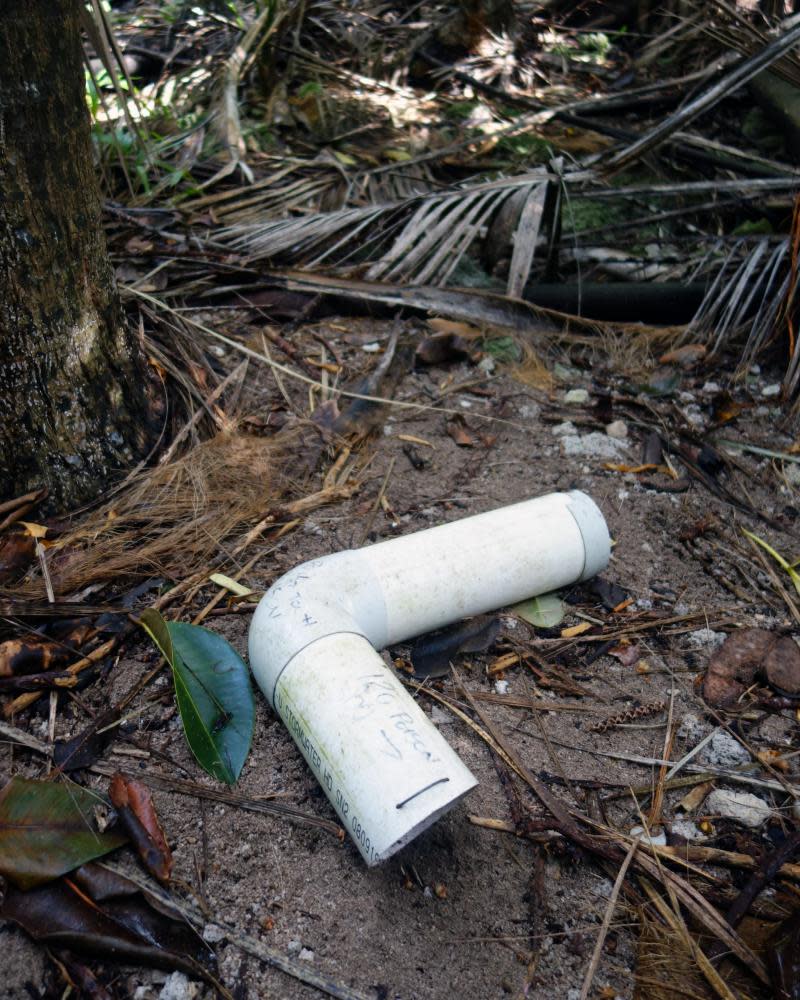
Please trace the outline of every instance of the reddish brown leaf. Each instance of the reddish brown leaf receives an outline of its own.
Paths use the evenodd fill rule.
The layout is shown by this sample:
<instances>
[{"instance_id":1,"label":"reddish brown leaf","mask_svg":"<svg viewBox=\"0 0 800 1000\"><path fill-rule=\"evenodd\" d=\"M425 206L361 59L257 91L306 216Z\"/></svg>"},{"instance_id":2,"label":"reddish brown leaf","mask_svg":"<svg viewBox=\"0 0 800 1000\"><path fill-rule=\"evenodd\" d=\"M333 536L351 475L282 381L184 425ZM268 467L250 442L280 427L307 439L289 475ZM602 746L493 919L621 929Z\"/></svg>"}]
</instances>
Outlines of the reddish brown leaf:
<instances>
[{"instance_id":1,"label":"reddish brown leaf","mask_svg":"<svg viewBox=\"0 0 800 1000\"><path fill-rule=\"evenodd\" d=\"M474 438L468 430L463 416L457 415L447 422L446 427L447 433L459 447L473 447L476 443Z\"/></svg>"},{"instance_id":2,"label":"reddish brown leaf","mask_svg":"<svg viewBox=\"0 0 800 1000\"><path fill-rule=\"evenodd\" d=\"M35 557L35 540L23 529L15 527L0 538L0 584L8 582L22 574Z\"/></svg>"},{"instance_id":3,"label":"reddish brown leaf","mask_svg":"<svg viewBox=\"0 0 800 1000\"><path fill-rule=\"evenodd\" d=\"M149 789L141 783L118 772L112 777L109 792L112 803L117 811L121 824L128 834L144 864L155 877L165 884L169 881L172 864L172 856L163 831L156 814Z\"/></svg>"},{"instance_id":4,"label":"reddish brown leaf","mask_svg":"<svg viewBox=\"0 0 800 1000\"><path fill-rule=\"evenodd\" d=\"M621 643L608 650L608 655L615 657L624 666L631 666L639 661L640 651L638 645L634 644L625 644Z\"/></svg>"},{"instance_id":5,"label":"reddish brown leaf","mask_svg":"<svg viewBox=\"0 0 800 1000\"><path fill-rule=\"evenodd\" d=\"M209 978L207 967L213 964L213 954L197 933L175 914L124 877L93 864L86 864L68 876L24 892L10 886L0 906L0 919L14 920L37 941L55 948L66 948L95 958L100 956L118 961L186 971L191 975Z\"/></svg>"},{"instance_id":6,"label":"reddish brown leaf","mask_svg":"<svg viewBox=\"0 0 800 1000\"><path fill-rule=\"evenodd\" d=\"M661 364L677 364L685 368L690 368L697 364L705 358L707 351L706 345L701 344L688 344L680 347L663 355L659 360Z\"/></svg>"},{"instance_id":7,"label":"reddish brown leaf","mask_svg":"<svg viewBox=\"0 0 800 1000\"><path fill-rule=\"evenodd\" d=\"M711 656L703 684L703 696L710 705L723 708L733 705L759 675L782 692L791 695L800 694L800 648L789 636L779 637L766 630L752 628L731 633L720 648Z\"/></svg>"}]
</instances>

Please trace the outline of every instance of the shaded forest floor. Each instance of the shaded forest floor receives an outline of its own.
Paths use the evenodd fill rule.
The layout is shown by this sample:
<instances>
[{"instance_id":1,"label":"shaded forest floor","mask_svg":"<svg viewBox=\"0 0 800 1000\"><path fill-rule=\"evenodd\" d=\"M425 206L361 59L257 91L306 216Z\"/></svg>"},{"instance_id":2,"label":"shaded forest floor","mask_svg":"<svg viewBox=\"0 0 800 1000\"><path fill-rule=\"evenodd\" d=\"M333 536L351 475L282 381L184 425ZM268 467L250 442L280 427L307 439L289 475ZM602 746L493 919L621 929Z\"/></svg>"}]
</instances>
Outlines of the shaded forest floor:
<instances>
[{"instance_id":1,"label":"shaded forest floor","mask_svg":"<svg viewBox=\"0 0 800 1000\"><path fill-rule=\"evenodd\" d=\"M424 364L434 333L425 323L336 317L297 329L292 342L304 359L336 356L349 371L370 370L394 339L405 366L395 375L395 400L434 400L455 414L381 407L369 411L354 496L306 514L294 529L273 543L254 542L237 562L260 556L240 580L257 593L298 562L557 490L584 489L601 506L615 543L604 589L585 585L567 593L564 620L545 630L501 613L502 633L485 653L453 656L458 675L432 684L468 712L461 682L524 764L561 798L625 835L649 813L660 768L630 758L660 761L664 753L677 762L716 729L722 735L693 761L712 766L704 786L751 791L762 799L767 820L752 830L684 796L698 783L665 789L656 824L671 845L699 845L758 856L777 842L792 816L787 794L713 777L713 767L732 767L757 780L769 778L749 752L789 756L781 776L796 781L795 709L758 706L755 688L731 714L711 711L697 689L711 654L731 629L746 627L797 632L775 571L741 535L745 527L788 556L797 554L798 465L719 445L719 438L786 453L797 440L782 428L769 373L752 374L726 396L705 368L672 369L672 387L662 396L630 392L637 381L598 356L562 357L552 369L494 359L509 343L481 339L471 359ZM212 788L186 747L165 674L129 707L132 717L99 760L151 783L156 806L176 861L173 877L207 907L205 935L218 954L221 978L236 997L312 997L318 991L248 954L228 939L238 931L368 997L434 998L455 990L465 996L578 997L616 875L548 824L534 796L464 723L422 692L418 701L481 782L466 800L388 863L368 871L350 840L299 822L179 791L175 778ZM619 899L596 969L592 997L657 996L653 982L667 977L670 989L705 996L703 978L687 959L685 946L632 894ZM259 695L255 744L234 794L250 801L272 796L335 824L337 819L284 727ZM268 416L308 412L307 388L291 381L280 388L266 366L247 380L237 403L239 430L230 432L226 446L269 445ZM151 646L134 642L103 678L56 712L55 737L73 736L87 715L121 699L155 662ZM7 997L43 996L53 970L21 932L6 924L1 933ZM208 988L166 973L105 967L102 976L116 995L141 998L205 996ZM320 456L320 426L309 423L282 475L304 480L307 494L321 488L335 451L309 479L303 463ZM736 897L748 873L722 864L691 880L722 909ZM785 910L785 891L770 887L758 898L746 936L755 948ZM246 655L247 609L222 603L205 622ZM3 752L7 774L42 775L37 757L9 743ZM671 448L672 479L662 458L636 473L655 427ZM246 340L259 332L259 317L243 311L227 316L224 326ZM48 738L47 699L18 723L35 736ZM702 464L690 441L721 419L722 406L736 415L710 434ZM180 612L189 621L216 590L208 582ZM492 667L511 649L523 658L498 674ZM722 971L734 984L741 973L723 959ZM226 349L218 363L231 370L238 358ZM108 778L87 775L89 785L103 790ZM726 489L743 510L714 495ZM418 351L412 368L404 344Z\"/></svg>"}]
</instances>

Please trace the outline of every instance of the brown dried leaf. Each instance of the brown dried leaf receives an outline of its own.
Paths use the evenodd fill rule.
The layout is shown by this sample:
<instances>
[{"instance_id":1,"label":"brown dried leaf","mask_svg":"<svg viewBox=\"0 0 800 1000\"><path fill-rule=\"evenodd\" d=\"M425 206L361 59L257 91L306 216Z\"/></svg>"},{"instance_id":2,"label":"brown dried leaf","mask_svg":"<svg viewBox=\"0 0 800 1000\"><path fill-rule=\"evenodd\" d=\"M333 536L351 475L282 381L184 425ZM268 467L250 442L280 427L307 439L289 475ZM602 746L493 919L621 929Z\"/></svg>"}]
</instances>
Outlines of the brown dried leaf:
<instances>
[{"instance_id":1,"label":"brown dried leaf","mask_svg":"<svg viewBox=\"0 0 800 1000\"><path fill-rule=\"evenodd\" d=\"M706 346L702 344L688 344L680 347L661 356L659 360L660 364L677 364L684 368L690 368L697 364L705 358L707 351Z\"/></svg>"},{"instance_id":2,"label":"brown dried leaf","mask_svg":"<svg viewBox=\"0 0 800 1000\"><path fill-rule=\"evenodd\" d=\"M766 630L753 628L733 632L711 657L703 684L703 695L706 701L715 707L724 708L733 705L758 676L762 676L781 692L791 695L800 694L800 648L789 636L779 637Z\"/></svg>"},{"instance_id":3,"label":"brown dried leaf","mask_svg":"<svg viewBox=\"0 0 800 1000\"><path fill-rule=\"evenodd\" d=\"M639 660L640 654L639 645L622 642L608 650L608 655L615 657L622 665L627 667L631 666Z\"/></svg>"},{"instance_id":4,"label":"brown dried leaf","mask_svg":"<svg viewBox=\"0 0 800 1000\"><path fill-rule=\"evenodd\" d=\"M26 891L9 888L0 906L0 919L12 920L20 925L37 941L56 948L65 948L94 957L101 956L130 964L141 964L170 970L178 968L194 976L210 977L207 969L213 962L213 954L198 934L179 917L127 879L97 865L85 864L67 877Z\"/></svg>"},{"instance_id":5,"label":"brown dried leaf","mask_svg":"<svg viewBox=\"0 0 800 1000\"><path fill-rule=\"evenodd\" d=\"M447 422L446 427L447 433L459 447L473 447L476 443L475 439L468 430L464 418L460 415L455 415L452 419Z\"/></svg>"},{"instance_id":6,"label":"brown dried leaf","mask_svg":"<svg viewBox=\"0 0 800 1000\"><path fill-rule=\"evenodd\" d=\"M163 883L167 883L170 877L172 862L171 852L154 808L150 791L145 785L118 772L112 778L109 789L109 794L123 827L130 837L143 863L153 875Z\"/></svg>"}]
</instances>

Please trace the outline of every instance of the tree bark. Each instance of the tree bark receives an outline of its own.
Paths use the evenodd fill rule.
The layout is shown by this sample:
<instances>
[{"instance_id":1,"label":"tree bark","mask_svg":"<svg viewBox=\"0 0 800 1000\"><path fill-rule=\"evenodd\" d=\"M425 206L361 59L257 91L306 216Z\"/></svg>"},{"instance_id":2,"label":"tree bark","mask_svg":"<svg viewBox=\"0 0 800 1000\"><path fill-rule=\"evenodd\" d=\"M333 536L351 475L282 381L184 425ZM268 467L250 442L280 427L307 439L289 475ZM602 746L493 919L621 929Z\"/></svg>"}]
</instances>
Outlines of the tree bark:
<instances>
[{"instance_id":1,"label":"tree bark","mask_svg":"<svg viewBox=\"0 0 800 1000\"><path fill-rule=\"evenodd\" d=\"M73 507L99 497L115 474L144 455L152 439L151 403L152 384L136 337L126 328L101 226L99 190L94 168L81 55L78 0L3 0L0 10L0 501L45 484L53 508Z\"/></svg>"}]
</instances>

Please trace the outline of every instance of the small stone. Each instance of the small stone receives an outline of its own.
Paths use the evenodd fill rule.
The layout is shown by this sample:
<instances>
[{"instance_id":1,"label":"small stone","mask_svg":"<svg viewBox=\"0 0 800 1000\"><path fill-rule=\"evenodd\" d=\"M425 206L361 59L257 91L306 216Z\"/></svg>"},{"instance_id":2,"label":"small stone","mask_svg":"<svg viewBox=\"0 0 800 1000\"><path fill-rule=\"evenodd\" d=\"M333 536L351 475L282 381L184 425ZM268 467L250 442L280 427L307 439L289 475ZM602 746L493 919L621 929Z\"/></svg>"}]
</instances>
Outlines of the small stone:
<instances>
[{"instance_id":1,"label":"small stone","mask_svg":"<svg viewBox=\"0 0 800 1000\"><path fill-rule=\"evenodd\" d=\"M301 961L310 962L314 962L315 958L315 954L313 950L306 948L302 948L299 953L298 957Z\"/></svg>"},{"instance_id":2,"label":"small stone","mask_svg":"<svg viewBox=\"0 0 800 1000\"><path fill-rule=\"evenodd\" d=\"M750 374L755 375L760 375L761 371L761 366L756 364L751 365L749 370Z\"/></svg>"},{"instance_id":3,"label":"small stone","mask_svg":"<svg viewBox=\"0 0 800 1000\"><path fill-rule=\"evenodd\" d=\"M564 395L563 400L566 405L585 405L589 400L589 394L587 390L580 388L568 390Z\"/></svg>"},{"instance_id":4,"label":"small stone","mask_svg":"<svg viewBox=\"0 0 800 1000\"><path fill-rule=\"evenodd\" d=\"M714 733L710 742L701 752L700 757L702 761L716 767L727 768L735 768L751 762L751 755L743 745L726 731L721 729Z\"/></svg>"},{"instance_id":5,"label":"small stone","mask_svg":"<svg viewBox=\"0 0 800 1000\"><path fill-rule=\"evenodd\" d=\"M673 836L679 837L686 841L706 840L706 837L693 821L686 819L678 819L670 822L669 826L670 832Z\"/></svg>"},{"instance_id":6,"label":"small stone","mask_svg":"<svg viewBox=\"0 0 800 1000\"><path fill-rule=\"evenodd\" d=\"M628 428L626 423L621 420L617 420L610 423L606 426L606 434L610 437L619 440L623 440L627 438L628 434Z\"/></svg>"},{"instance_id":7,"label":"small stone","mask_svg":"<svg viewBox=\"0 0 800 1000\"><path fill-rule=\"evenodd\" d=\"M480 360L477 366L478 369L489 375L493 374L496 368L496 362L494 358L490 356L486 356Z\"/></svg>"},{"instance_id":8,"label":"small stone","mask_svg":"<svg viewBox=\"0 0 800 1000\"><path fill-rule=\"evenodd\" d=\"M721 391L721 387L718 383L711 381L707 381L702 387L702 392L709 394L717 394Z\"/></svg>"},{"instance_id":9,"label":"small stone","mask_svg":"<svg viewBox=\"0 0 800 1000\"><path fill-rule=\"evenodd\" d=\"M757 828L769 819L772 814L772 809L765 801L752 793L732 791L725 789L714 789L705 800L704 811L709 814L731 819L751 828Z\"/></svg>"},{"instance_id":10,"label":"small stone","mask_svg":"<svg viewBox=\"0 0 800 1000\"><path fill-rule=\"evenodd\" d=\"M205 941L211 944L219 943L225 936L225 932L217 925L213 923L207 923L203 930L202 936Z\"/></svg>"},{"instance_id":11,"label":"small stone","mask_svg":"<svg viewBox=\"0 0 800 1000\"><path fill-rule=\"evenodd\" d=\"M612 460L627 456L627 449L622 442L599 432L593 432L585 435L566 434L562 439L562 448L565 455L571 457L588 457L598 459Z\"/></svg>"},{"instance_id":12,"label":"small stone","mask_svg":"<svg viewBox=\"0 0 800 1000\"><path fill-rule=\"evenodd\" d=\"M782 388L780 383L775 383L764 387L761 391L761 396L765 398L775 398L779 396Z\"/></svg>"},{"instance_id":13,"label":"small stone","mask_svg":"<svg viewBox=\"0 0 800 1000\"><path fill-rule=\"evenodd\" d=\"M570 421L566 421L552 427L551 433L556 436L560 436L577 433L577 427Z\"/></svg>"},{"instance_id":14,"label":"small stone","mask_svg":"<svg viewBox=\"0 0 800 1000\"><path fill-rule=\"evenodd\" d=\"M375 341L362 345L362 350L367 353L377 353L381 350L381 346L379 342Z\"/></svg>"},{"instance_id":15,"label":"small stone","mask_svg":"<svg viewBox=\"0 0 800 1000\"><path fill-rule=\"evenodd\" d=\"M693 744L700 742L707 734L709 730L709 725L693 713L686 713L682 717L677 733L678 738L685 740Z\"/></svg>"},{"instance_id":16,"label":"small stone","mask_svg":"<svg viewBox=\"0 0 800 1000\"><path fill-rule=\"evenodd\" d=\"M168 978L165 983L159 994L159 1000L194 1000L198 992L197 985L189 981L188 977L181 972L173 972Z\"/></svg>"},{"instance_id":17,"label":"small stone","mask_svg":"<svg viewBox=\"0 0 800 1000\"><path fill-rule=\"evenodd\" d=\"M800 486L800 463L788 463L784 468L784 473L787 483L792 486Z\"/></svg>"},{"instance_id":18,"label":"small stone","mask_svg":"<svg viewBox=\"0 0 800 1000\"><path fill-rule=\"evenodd\" d=\"M717 632L708 628L703 628L689 633L687 637L689 644L697 648L708 648L711 653L722 645L726 638L726 634L721 632Z\"/></svg>"},{"instance_id":19,"label":"small stone","mask_svg":"<svg viewBox=\"0 0 800 1000\"><path fill-rule=\"evenodd\" d=\"M656 846L666 846L666 835L663 828L657 827L653 829L649 833L640 825L636 825L630 831L630 836L637 839L642 840Z\"/></svg>"},{"instance_id":20,"label":"small stone","mask_svg":"<svg viewBox=\"0 0 800 1000\"><path fill-rule=\"evenodd\" d=\"M298 940L294 939L289 941L287 947L287 951L289 955L296 955L300 952L302 948L302 943Z\"/></svg>"},{"instance_id":21,"label":"small stone","mask_svg":"<svg viewBox=\"0 0 800 1000\"><path fill-rule=\"evenodd\" d=\"M433 705L431 711L431 721L436 725L445 725L454 723L452 715L443 709L436 705Z\"/></svg>"},{"instance_id":22,"label":"small stone","mask_svg":"<svg viewBox=\"0 0 800 1000\"><path fill-rule=\"evenodd\" d=\"M507 694L509 689L509 680L497 680L494 685L494 689L497 694L502 696Z\"/></svg>"}]
</instances>

